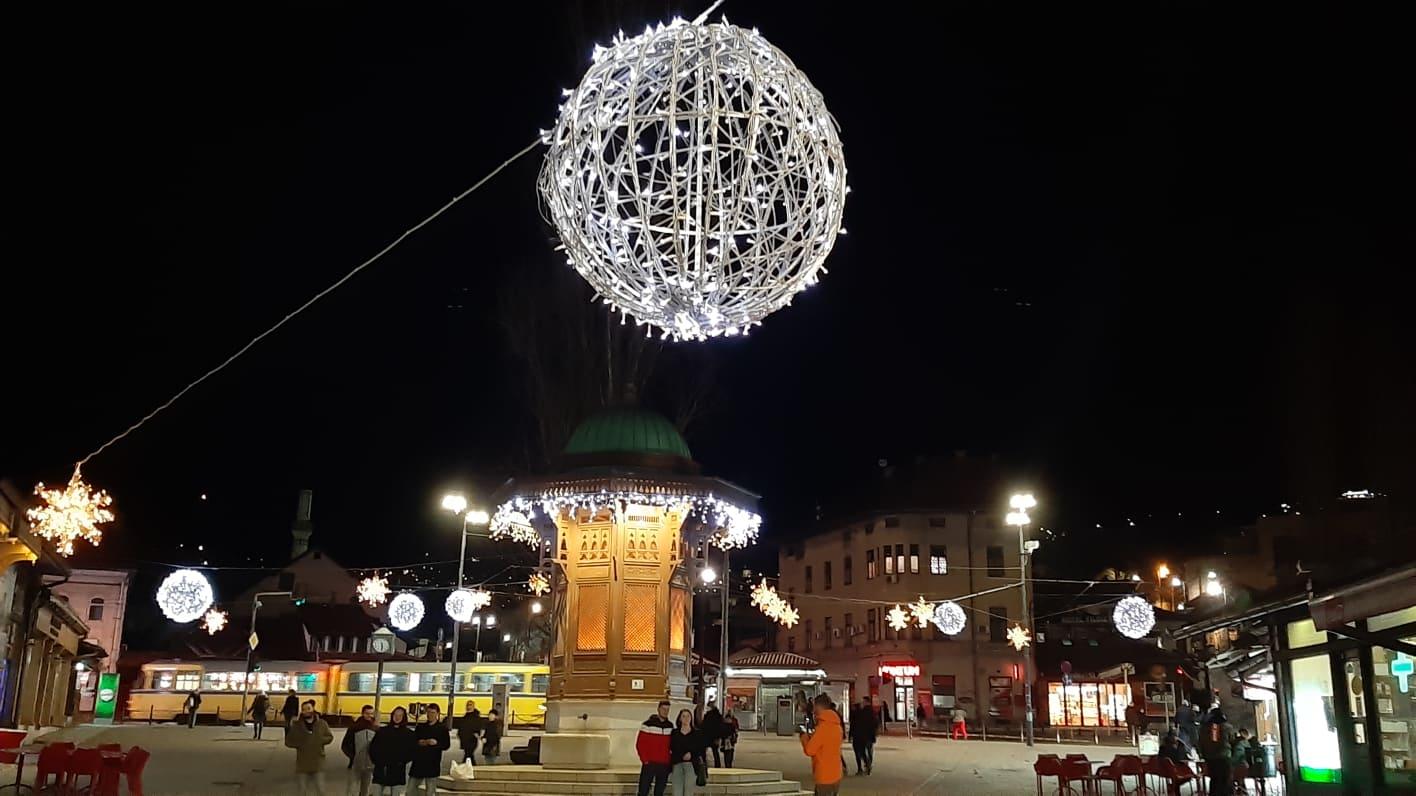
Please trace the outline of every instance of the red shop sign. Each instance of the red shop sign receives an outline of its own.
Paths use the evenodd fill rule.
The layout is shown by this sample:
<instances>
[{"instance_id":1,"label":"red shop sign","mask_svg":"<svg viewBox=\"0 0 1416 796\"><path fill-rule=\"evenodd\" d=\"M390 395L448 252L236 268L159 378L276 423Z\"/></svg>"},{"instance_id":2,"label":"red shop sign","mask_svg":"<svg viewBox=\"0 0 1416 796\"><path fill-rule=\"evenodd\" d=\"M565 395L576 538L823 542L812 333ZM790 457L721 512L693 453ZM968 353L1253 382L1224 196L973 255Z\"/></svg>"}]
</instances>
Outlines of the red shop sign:
<instances>
[{"instance_id":1,"label":"red shop sign","mask_svg":"<svg viewBox=\"0 0 1416 796\"><path fill-rule=\"evenodd\" d=\"M878 672L881 677L921 677L921 667L915 660L899 660L891 661L887 660L880 663L878 667Z\"/></svg>"}]
</instances>

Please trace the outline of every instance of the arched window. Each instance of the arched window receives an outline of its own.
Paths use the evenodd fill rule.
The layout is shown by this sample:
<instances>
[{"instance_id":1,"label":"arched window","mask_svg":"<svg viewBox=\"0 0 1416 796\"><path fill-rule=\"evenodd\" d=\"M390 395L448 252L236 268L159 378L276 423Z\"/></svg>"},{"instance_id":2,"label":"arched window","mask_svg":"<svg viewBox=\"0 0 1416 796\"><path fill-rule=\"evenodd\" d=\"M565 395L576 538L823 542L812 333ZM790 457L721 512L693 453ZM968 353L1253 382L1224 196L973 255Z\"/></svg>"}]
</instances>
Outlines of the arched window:
<instances>
[{"instance_id":1,"label":"arched window","mask_svg":"<svg viewBox=\"0 0 1416 796\"><path fill-rule=\"evenodd\" d=\"M88 620L103 620L104 599L96 597L91 599L88 609Z\"/></svg>"}]
</instances>

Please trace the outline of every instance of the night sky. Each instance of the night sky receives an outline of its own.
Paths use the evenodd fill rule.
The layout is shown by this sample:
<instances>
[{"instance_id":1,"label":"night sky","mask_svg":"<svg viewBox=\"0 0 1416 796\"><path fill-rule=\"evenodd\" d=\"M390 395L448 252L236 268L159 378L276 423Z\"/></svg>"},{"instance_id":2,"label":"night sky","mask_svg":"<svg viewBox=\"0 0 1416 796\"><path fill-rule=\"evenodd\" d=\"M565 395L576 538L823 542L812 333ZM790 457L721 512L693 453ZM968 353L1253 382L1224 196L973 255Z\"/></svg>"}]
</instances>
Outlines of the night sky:
<instances>
[{"instance_id":1,"label":"night sky","mask_svg":"<svg viewBox=\"0 0 1416 796\"><path fill-rule=\"evenodd\" d=\"M1042 523L1113 541L1117 531L1092 526L1136 513L1223 510L1240 522L1281 501L1316 501L1347 488L1376 488L1408 502L1416 479L1416 354L1409 296L1398 287L1412 262L1413 108L1405 27L1392 20L1346 16L1352 9L958 4L729 0L722 10L733 23L758 27L811 77L840 123L853 193L827 278L745 340L711 342L712 406L687 435L705 469L763 494L766 542L801 534L816 502L871 477L879 462L960 451L997 456L1043 499ZM77 8L33 3L10 10L6 251L2 288L5 352L0 472L26 489L36 480L63 481L79 459L535 138L588 63L590 43L699 7L650 3L298 3ZM352 567L455 556L454 520L436 509L439 495L455 486L483 495L516 471L530 426L521 377L493 309L511 273L564 269L534 197L539 157L529 157L85 469L116 497L119 518L103 548L76 555L76 564L196 561L178 542L204 543L211 564L281 563L298 488L315 489L315 542Z\"/></svg>"}]
</instances>

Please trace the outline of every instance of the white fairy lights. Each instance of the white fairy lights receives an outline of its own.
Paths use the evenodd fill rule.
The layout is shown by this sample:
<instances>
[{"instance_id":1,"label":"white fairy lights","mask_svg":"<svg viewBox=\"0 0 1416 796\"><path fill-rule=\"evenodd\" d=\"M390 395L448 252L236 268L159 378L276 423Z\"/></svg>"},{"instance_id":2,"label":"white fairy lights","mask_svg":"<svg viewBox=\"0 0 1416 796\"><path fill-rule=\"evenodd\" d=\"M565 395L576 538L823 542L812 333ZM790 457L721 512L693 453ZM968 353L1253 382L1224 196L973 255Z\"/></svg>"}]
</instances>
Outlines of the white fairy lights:
<instances>
[{"instance_id":1,"label":"white fairy lights","mask_svg":"<svg viewBox=\"0 0 1416 796\"><path fill-rule=\"evenodd\" d=\"M554 129L543 134L549 147L539 179L539 191L572 265L610 308L662 332L664 338L693 339L743 334L818 280L841 226L846 187L846 170L835 123L818 91L785 55L757 33L724 23L700 25L676 20L629 39L620 34L609 47L595 47L593 63L576 89L567 91Z\"/></svg>"},{"instance_id":2,"label":"white fairy lights","mask_svg":"<svg viewBox=\"0 0 1416 796\"><path fill-rule=\"evenodd\" d=\"M181 569L169 574L163 581L156 592L156 601L165 616L175 622L186 623L202 618L213 603L214 595L211 584L204 575L197 571L189 569Z\"/></svg>"},{"instance_id":3,"label":"white fairy lights","mask_svg":"<svg viewBox=\"0 0 1416 796\"><path fill-rule=\"evenodd\" d=\"M395 596L389 604L388 609L388 617L391 624L397 629L407 631L417 627L424 617L425 609L422 599L410 592L404 592Z\"/></svg>"},{"instance_id":4,"label":"white fairy lights","mask_svg":"<svg viewBox=\"0 0 1416 796\"><path fill-rule=\"evenodd\" d=\"M1127 638L1139 639L1147 635L1155 625L1155 614L1151 604L1141 597L1133 595L1124 598L1117 603L1113 611L1112 618L1116 630Z\"/></svg>"},{"instance_id":5,"label":"white fairy lights","mask_svg":"<svg viewBox=\"0 0 1416 796\"><path fill-rule=\"evenodd\" d=\"M467 623L477 611L489 605L492 599L490 592L480 589L474 590L458 589L452 591L445 600L445 610L452 619L459 623Z\"/></svg>"},{"instance_id":6,"label":"white fairy lights","mask_svg":"<svg viewBox=\"0 0 1416 796\"><path fill-rule=\"evenodd\" d=\"M387 578L376 574L360 581L357 586L358 599L370 607L376 607L383 604L387 601L390 590Z\"/></svg>"},{"instance_id":7,"label":"white fairy lights","mask_svg":"<svg viewBox=\"0 0 1416 796\"><path fill-rule=\"evenodd\" d=\"M103 534L98 525L113 521L114 516L110 508L113 500L104 490L95 490L84 482L77 467L64 489L47 489L42 482L36 485L34 492L41 504L28 510L27 515L35 534L54 543L57 553L66 557L74 553L74 540L82 539L97 547Z\"/></svg>"},{"instance_id":8,"label":"white fairy lights","mask_svg":"<svg viewBox=\"0 0 1416 796\"><path fill-rule=\"evenodd\" d=\"M202 628L206 630L209 635L214 635L222 630L226 625L228 621L228 615L226 611L216 608L212 608L205 613L202 622Z\"/></svg>"},{"instance_id":9,"label":"white fairy lights","mask_svg":"<svg viewBox=\"0 0 1416 796\"><path fill-rule=\"evenodd\" d=\"M916 602L908 607L912 617L913 622L921 629L926 628L932 620L934 613L934 606L925 600L921 594Z\"/></svg>"},{"instance_id":10,"label":"white fairy lights","mask_svg":"<svg viewBox=\"0 0 1416 796\"><path fill-rule=\"evenodd\" d=\"M794 626L799 620L799 612L776 592L775 588L770 586L764 578L760 583L754 586L751 593L751 604L757 607L768 617L789 628Z\"/></svg>"},{"instance_id":11,"label":"white fairy lights","mask_svg":"<svg viewBox=\"0 0 1416 796\"><path fill-rule=\"evenodd\" d=\"M1031 644L1031 635L1030 631L1016 624L1008 629L1007 634L1008 643L1012 645L1016 651L1021 651Z\"/></svg>"},{"instance_id":12,"label":"white fairy lights","mask_svg":"<svg viewBox=\"0 0 1416 796\"><path fill-rule=\"evenodd\" d=\"M544 573L536 572L529 577L526 585L528 591L537 596L541 596L549 592L551 588L550 580Z\"/></svg>"},{"instance_id":13,"label":"white fairy lights","mask_svg":"<svg viewBox=\"0 0 1416 796\"><path fill-rule=\"evenodd\" d=\"M887 621L890 627L898 633L905 630L910 625L910 613L897 604L887 612Z\"/></svg>"},{"instance_id":14,"label":"white fairy lights","mask_svg":"<svg viewBox=\"0 0 1416 796\"><path fill-rule=\"evenodd\" d=\"M943 601L935 606L932 618L933 622L940 632L951 636L959 634L965 627L967 618L963 608L953 601Z\"/></svg>"},{"instance_id":15,"label":"white fairy lights","mask_svg":"<svg viewBox=\"0 0 1416 796\"><path fill-rule=\"evenodd\" d=\"M762 521L759 515L713 495L647 494L631 491L600 491L569 494L560 492L538 496L517 496L501 504L492 516L489 530L493 539L507 538L533 547L540 544L542 538L531 522L539 515L554 516L564 509L598 511L601 507L623 512L626 507L637 505L662 507L677 511L695 512L714 532L709 538L714 546L726 550L747 547L757 540Z\"/></svg>"}]
</instances>

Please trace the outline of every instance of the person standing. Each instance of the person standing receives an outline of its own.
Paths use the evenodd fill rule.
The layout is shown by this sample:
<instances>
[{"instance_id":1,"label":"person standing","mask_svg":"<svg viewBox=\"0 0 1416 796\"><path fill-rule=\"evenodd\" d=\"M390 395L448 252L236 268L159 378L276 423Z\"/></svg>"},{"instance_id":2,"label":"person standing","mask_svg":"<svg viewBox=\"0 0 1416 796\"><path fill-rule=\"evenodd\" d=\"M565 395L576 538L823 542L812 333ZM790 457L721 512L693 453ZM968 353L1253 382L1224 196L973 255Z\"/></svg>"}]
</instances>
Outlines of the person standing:
<instances>
[{"instance_id":1,"label":"person standing","mask_svg":"<svg viewBox=\"0 0 1416 796\"><path fill-rule=\"evenodd\" d=\"M284 720L284 724L287 729L300 712L300 704L295 688L290 688L287 696L283 704L282 713Z\"/></svg>"},{"instance_id":2,"label":"person standing","mask_svg":"<svg viewBox=\"0 0 1416 796\"><path fill-rule=\"evenodd\" d=\"M500 742L504 731L504 727L498 711L493 707L488 713L483 726L482 743L484 760L489 765L495 764L500 752Z\"/></svg>"},{"instance_id":3,"label":"person standing","mask_svg":"<svg viewBox=\"0 0 1416 796\"><path fill-rule=\"evenodd\" d=\"M287 728L284 741L285 746L296 750L295 768L298 794L316 794L321 796L324 792L322 772L325 754L325 747L333 741L333 735L328 725L315 711L314 700L309 700L300 705L300 712L296 720Z\"/></svg>"},{"instance_id":4,"label":"person standing","mask_svg":"<svg viewBox=\"0 0 1416 796\"><path fill-rule=\"evenodd\" d=\"M198 710L202 701L199 689L194 689L189 692L184 703L184 711L188 714L189 728L190 729L195 727Z\"/></svg>"},{"instance_id":5,"label":"person standing","mask_svg":"<svg viewBox=\"0 0 1416 796\"><path fill-rule=\"evenodd\" d=\"M377 786L378 796L399 796L406 781L407 767L413 756L416 746L414 734L408 725L406 708L396 706L390 714L390 722L378 728L370 744L369 754L373 767L372 783Z\"/></svg>"},{"instance_id":6,"label":"person standing","mask_svg":"<svg viewBox=\"0 0 1416 796\"><path fill-rule=\"evenodd\" d=\"M723 718L724 727L721 745L725 767L732 769L735 749L739 736L740 724L730 707Z\"/></svg>"},{"instance_id":7,"label":"person standing","mask_svg":"<svg viewBox=\"0 0 1416 796\"><path fill-rule=\"evenodd\" d=\"M721 767L720 745L723 728L723 722L722 715L719 711L716 702L709 702L704 713L700 726L706 747L712 751L714 760L713 767Z\"/></svg>"},{"instance_id":8,"label":"person standing","mask_svg":"<svg viewBox=\"0 0 1416 796\"><path fill-rule=\"evenodd\" d=\"M927 716L926 708L922 702L919 702L916 707L916 725L918 729L923 730L926 724Z\"/></svg>"},{"instance_id":9,"label":"person standing","mask_svg":"<svg viewBox=\"0 0 1416 796\"><path fill-rule=\"evenodd\" d=\"M957 740L961 738L966 740L968 739L967 726L967 713L961 705L957 705L952 712L952 729L951 738Z\"/></svg>"},{"instance_id":10,"label":"person standing","mask_svg":"<svg viewBox=\"0 0 1416 796\"><path fill-rule=\"evenodd\" d=\"M636 739L636 750L642 765L638 783L637 796L649 796L651 782L653 786L653 796L664 796L668 781L671 764L670 735L673 731L673 725L668 719L670 702L662 699L657 706L656 713L645 720L640 727Z\"/></svg>"},{"instance_id":11,"label":"person standing","mask_svg":"<svg viewBox=\"0 0 1416 796\"><path fill-rule=\"evenodd\" d=\"M698 791L698 766L702 765L706 768L705 750L708 744L705 733L694 726L692 712L683 708L676 718L676 725L670 735L670 757L672 764L670 775L674 796L687 796Z\"/></svg>"},{"instance_id":12,"label":"person standing","mask_svg":"<svg viewBox=\"0 0 1416 796\"><path fill-rule=\"evenodd\" d=\"M341 750L349 760L349 786L358 781L358 796L369 796L373 770L373 764L369 756L368 749L377 729L377 721L371 705L364 705L359 716L347 730L341 743ZM346 792L351 788L346 787Z\"/></svg>"},{"instance_id":13,"label":"person standing","mask_svg":"<svg viewBox=\"0 0 1416 796\"><path fill-rule=\"evenodd\" d=\"M437 796L437 780L441 772L442 752L450 747L450 735L447 727L441 720L439 705L429 702L424 709L423 719L417 724L414 733L416 747L413 752L409 774L408 794L425 794L429 796Z\"/></svg>"},{"instance_id":14,"label":"person standing","mask_svg":"<svg viewBox=\"0 0 1416 796\"><path fill-rule=\"evenodd\" d=\"M843 740L841 722L827 695L819 694L813 702L815 731L800 736L803 753L811 758L815 796L836 796L839 792L840 784L844 771L841 761L840 749Z\"/></svg>"},{"instance_id":15,"label":"person standing","mask_svg":"<svg viewBox=\"0 0 1416 796\"><path fill-rule=\"evenodd\" d=\"M1205 723L1201 728L1199 743L1200 753L1208 768L1210 779L1210 794L1229 794L1232 788L1231 775L1232 752L1227 723L1227 718L1217 704L1207 715Z\"/></svg>"},{"instance_id":16,"label":"person standing","mask_svg":"<svg viewBox=\"0 0 1416 796\"><path fill-rule=\"evenodd\" d=\"M1189 700L1183 700L1174 717L1178 733L1178 739L1185 747L1187 751L1194 748L1196 743L1198 725L1194 709Z\"/></svg>"},{"instance_id":17,"label":"person standing","mask_svg":"<svg viewBox=\"0 0 1416 796\"><path fill-rule=\"evenodd\" d=\"M248 711L251 717L253 726L253 739L259 740L265 723L269 708L269 698L263 690L254 699Z\"/></svg>"},{"instance_id":18,"label":"person standing","mask_svg":"<svg viewBox=\"0 0 1416 796\"><path fill-rule=\"evenodd\" d=\"M853 711L850 723L850 735L855 758L857 775L870 775L873 764L873 747L876 741L877 728L874 718L875 714L867 698L862 698L860 705Z\"/></svg>"},{"instance_id":19,"label":"person standing","mask_svg":"<svg viewBox=\"0 0 1416 796\"><path fill-rule=\"evenodd\" d=\"M483 720L473 700L467 700L464 715L456 719L455 726L462 755L461 762L471 761L475 765L476 752L483 724Z\"/></svg>"}]
</instances>

